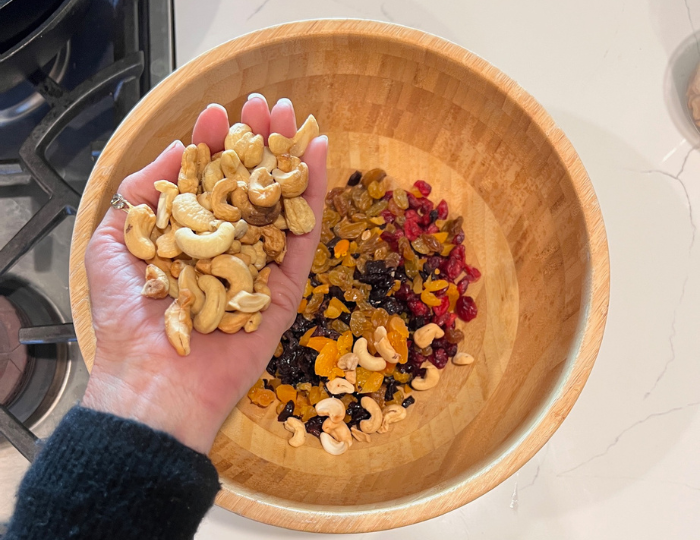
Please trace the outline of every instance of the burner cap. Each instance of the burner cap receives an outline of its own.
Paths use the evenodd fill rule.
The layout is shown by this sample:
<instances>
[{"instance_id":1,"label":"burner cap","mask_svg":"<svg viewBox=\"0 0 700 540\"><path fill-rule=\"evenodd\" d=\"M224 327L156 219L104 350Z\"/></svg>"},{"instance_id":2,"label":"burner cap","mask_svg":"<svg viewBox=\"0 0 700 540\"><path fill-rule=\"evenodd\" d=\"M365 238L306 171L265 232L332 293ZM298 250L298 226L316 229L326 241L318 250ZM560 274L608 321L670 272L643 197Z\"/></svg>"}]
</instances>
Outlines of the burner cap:
<instances>
[{"instance_id":1,"label":"burner cap","mask_svg":"<svg viewBox=\"0 0 700 540\"><path fill-rule=\"evenodd\" d=\"M6 297L0 295L0 404L8 406L21 388L24 376L28 369L29 361L27 346L19 343L19 330L23 327L21 314Z\"/></svg>"}]
</instances>

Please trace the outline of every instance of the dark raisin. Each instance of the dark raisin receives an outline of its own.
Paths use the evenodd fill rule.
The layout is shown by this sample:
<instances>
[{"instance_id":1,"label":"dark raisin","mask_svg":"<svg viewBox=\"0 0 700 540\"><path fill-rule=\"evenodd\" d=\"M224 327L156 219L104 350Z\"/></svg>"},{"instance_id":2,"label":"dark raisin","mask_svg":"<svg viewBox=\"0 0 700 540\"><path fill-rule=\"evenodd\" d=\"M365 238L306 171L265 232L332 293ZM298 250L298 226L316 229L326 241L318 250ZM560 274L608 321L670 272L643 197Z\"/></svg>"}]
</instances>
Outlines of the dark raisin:
<instances>
[{"instance_id":1,"label":"dark raisin","mask_svg":"<svg viewBox=\"0 0 700 540\"><path fill-rule=\"evenodd\" d=\"M402 403L402 407L407 408L411 405L415 403L415 398L411 395L404 399Z\"/></svg>"},{"instance_id":2,"label":"dark raisin","mask_svg":"<svg viewBox=\"0 0 700 540\"><path fill-rule=\"evenodd\" d=\"M389 401L393 399L393 396L396 391L398 384L393 378L387 378L386 381L386 389L384 397L385 401Z\"/></svg>"},{"instance_id":3,"label":"dark raisin","mask_svg":"<svg viewBox=\"0 0 700 540\"><path fill-rule=\"evenodd\" d=\"M329 289L329 293L330 297L334 297L340 299L338 300L344 301L344 294L343 290L339 287L334 285L331 285Z\"/></svg>"},{"instance_id":4,"label":"dark raisin","mask_svg":"<svg viewBox=\"0 0 700 540\"><path fill-rule=\"evenodd\" d=\"M365 273L369 274L386 273L388 270L383 260L376 261L368 261L365 265Z\"/></svg>"},{"instance_id":5,"label":"dark raisin","mask_svg":"<svg viewBox=\"0 0 700 540\"><path fill-rule=\"evenodd\" d=\"M325 417L319 416L315 416L307 421L305 425L306 431L314 436L319 437L322 432L322 427L324 420L325 422Z\"/></svg>"},{"instance_id":6,"label":"dark raisin","mask_svg":"<svg viewBox=\"0 0 700 540\"><path fill-rule=\"evenodd\" d=\"M289 400L286 404L283 410L279 413L278 418L278 422L285 422L289 417L293 416L294 406L295 408L295 403L293 400Z\"/></svg>"},{"instance_id":7,"label":"dark raisin","mask_svg":"<svg viewBox=\"0 0 700 540\"><path fill-rule=\"evenodd\" d=\"M445 349L436 349L431 359L431 361L437 368L442 369L445 367L448 361L448 355Z\"/></svg>"},{"instance_id":8,"label":"dark raisin","mask_svg":"<svg viewBox=\"0 0 700 540\"><path fill-rule=\"evenodd\" d=\"M431 223L435 222L438 218L439 214L438 210L434 209L432 210L430 210L429 215L430 221Z\"/></svg>"},{"instance_id":9,"label":"dark raisin","mask_svg":"<svg viewBox=\"0 0 700 540\"><path fill-rule=\"evenodd\" d=\"M320 286L322 284L315 274L313 274L310 279L311 286L314 287Z\"/></svg>"},{"instance_id":10,"label":"dark raisin","mask_svg":"<svg viewBox=\"0 0 700 540\"><path fill-rule=\"evenodd\" d=\"M349 313L343 312L339 317L339 319L343 322L348 325L350 324L351 317L351 313ZM348 302L345 304L349 306L348 307L352 312L352 310L348 304L351 304Z\"/></svg>"},{"instance_id":11,"label":"dark raisin","mask_svg":"<svg viewBox=\"0 0 700 540\"><path fill-rule=\"evenodd\" d=\"M381 307L390 315L398 314L404 310L404 306L401 305L400 301L393 297L386 297L381 303Z\"/></svg>"},{"instance_id":12,"label":"dark raisin","mask_svg":"<svg viewBox=\"0 0 700 540\"><path fill-rule=\"evenodd\" d=\"M357 426L362 420L368 419L371 417L370 413L361 406L359 402L352 402L347 406L346 413L352 418L348 423L349 427Z\"/></svg>"},{"instance_id":13,"label":"dark raisin","mask_svg":"<svg viewBox=\"0 0 700 540\"><path fill-rule=\"evenodd\" d=\"M458 350L458 346L456 344L452 344L445 348L446 353L449 357L453 357L457 354Z\"/></svg>"},{"instance_id":14,"label":"dark raisin","mask_svg":"<svg viewBox=\"0 0 700 540\"><path fill-rule=\"evenodd\" d=\"M416 329L420 328L426 324L426 318L423 316L415 316L417 317L413 317L409 318L408 326L409 330L415 331Z\"/></svg>"},{"instance_id":15,"label":"dark raisin","mask_svg":"<svg viewBox=\"0 0 700 540\"><path fill-rule=\"evenodd\" d=\"M355 171L355 172L351 174L347 181L346 185L349 186L356 186L360 181L362 177L362 173L359 171Z\"/></svg>"},{"instance_id":16,"label":"dark raisin","mask_svg":"<svg viewBox=\"0 0 700 540\"><path fill-rule=\"evenodd\" d=\"M331 253L332 255L335 245L341 240L339 237L335 237L327 243L326 242L326 246Z\"/></svg>"},{"instance_id":17,"label":"dark raisin","mask_svg":"<svg viewBox=\"0 0 700 540\"><path fill-rule=\"evenodd\" d=\"M266 379L263 380L264 388L266 389L275 391L274 390L274 388L271 383L270 380Z\"/></svg>"}]
</instances>

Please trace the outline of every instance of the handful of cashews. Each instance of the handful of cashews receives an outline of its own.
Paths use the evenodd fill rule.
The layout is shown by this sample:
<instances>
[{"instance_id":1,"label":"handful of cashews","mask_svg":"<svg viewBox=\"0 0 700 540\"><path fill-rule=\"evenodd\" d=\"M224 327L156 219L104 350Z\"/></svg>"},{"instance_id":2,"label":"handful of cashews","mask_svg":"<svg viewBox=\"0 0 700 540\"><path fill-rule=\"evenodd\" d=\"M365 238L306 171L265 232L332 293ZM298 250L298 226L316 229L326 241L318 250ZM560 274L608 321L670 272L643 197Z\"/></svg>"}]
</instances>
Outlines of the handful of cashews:
<instances>
[{"instance_id":1,"label":"handful of cashews","mask_svg":"<svg viewBox=\"0 0 700 540\"><path fill-rule=\"evenodd\" d=\"M145 204L115 206L128 212L124 227L124 242L131 254L148 263L142 294L145 298L163 298L170 295L174 300L165 313L165 333L174 349L182 356L190 354L190 336L192 329L203 334L219 331L230 333L256 331L262 320L262 313L271 304L271 292L267 282L270 272L265 266L273 262L281 264L286 253L286 230L293 234L303 234L312 230L316 223L313 211L301 196L308 184L308 167L300 159L311 139L318 135L318 124L311 114L294 138L286 139L276 133L270 136L274 149L265 145L262 136L253 134L250 126L239 122L231 126L223 144L226 150L213 155L207 144L190 145L184 150L177 184L164 180L155 181L154 187L160 194L156 210Z\"/></svg>"}]
</instances>

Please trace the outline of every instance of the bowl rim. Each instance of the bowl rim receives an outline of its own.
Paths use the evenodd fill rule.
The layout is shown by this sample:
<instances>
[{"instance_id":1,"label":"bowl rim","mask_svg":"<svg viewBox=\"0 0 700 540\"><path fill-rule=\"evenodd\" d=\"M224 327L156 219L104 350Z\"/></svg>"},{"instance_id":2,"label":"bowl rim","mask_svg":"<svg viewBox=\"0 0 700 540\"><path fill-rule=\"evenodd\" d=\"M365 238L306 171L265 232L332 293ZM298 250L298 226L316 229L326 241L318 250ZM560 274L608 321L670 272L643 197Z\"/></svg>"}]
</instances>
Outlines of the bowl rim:
<instances>
[{"instance_id":1,"label":"bowl rim","mask_svg":"<svg viewBox=\"0 0 700 540\"><path fill-rule=\"evenodd\" d=\"M338 533L370 532L414 524L443 514L464 505L494 488L522 467L549 439L567 416L577 399L592 369L602 341L609 303L609 253L602 213L590 179L572 144L541 105L512 79L474 53L446 39L415 29L396 24L360 19L315 19L272 26L243 35L208 50L183 65L162 81L133 108L115 131L98 160L87 184L77 213L71 247L69 276L71 303L77 336L87 367L91 369L94 356L94 338L86 274L83 262L90 236L75 232L95 229L102 217L96 202L109 175L94 172L110 170L112 164L124 158L124 144L109 144L118 138L131 138L150 103L164 99L192 72L211 68L212 54L226 58L267 45L304 37L372 37L420 47L477 73L515 101L544 134L571 177L573 188L580 203L589 245L588 272L583 284L582 303L576 335L580 338L570 349L566 360L567 366L550 395L517 435L503 442L493 460L471 473L465 473L452 480L411 496L379 504L359 505L350 510L343 506L323 506L293 502L234 485L222 478L222 489L216 497L216 504L240 515L271 525L311 532Z\"/></svg>"}]
</instances>

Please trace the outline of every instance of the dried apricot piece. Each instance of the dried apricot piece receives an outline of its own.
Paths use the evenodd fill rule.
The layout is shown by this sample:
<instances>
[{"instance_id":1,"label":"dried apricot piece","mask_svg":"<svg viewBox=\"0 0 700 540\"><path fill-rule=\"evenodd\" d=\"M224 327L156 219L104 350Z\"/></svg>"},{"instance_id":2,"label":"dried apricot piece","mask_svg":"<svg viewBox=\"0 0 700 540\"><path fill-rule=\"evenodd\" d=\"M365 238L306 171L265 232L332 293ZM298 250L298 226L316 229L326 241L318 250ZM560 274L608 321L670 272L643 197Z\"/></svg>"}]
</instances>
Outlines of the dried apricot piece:
<instances>
[{"instance_id":1,"label":"dried apricot piece","mask_svg":"<svg viewBox=\"0 0 700 540\"><path fill-rule=\"evenodd\" d=\"M350 311L341 301L334 297L332 297L327 308L324 312L324 316L327 318L334 319L340 316L342 312L350 313Z\"/></svg>"},{"instance_id":2,"label":"dried apricot piece","mask_svg":"<svg viewBox=\"0 0 700 540\"><path fill-rule=\"evenodd\" d=\"M337 361L339 357L338 350L336 342L327 338L321 338L327 341L320 351L315 362L315 373L320 376L329 377L337 366ZM311 341L319 338L311 338Z\"/></svg>"},{"instance_id":3,"label":"dried apricot piece","mask_svg":"<svg viewBox=\"0 0 700 540\"><path fill-rule=\"evenodd\" d=\"M337 342L339 357L351 351L354 341L352 331L348 330L348 331L342 333Z\"/></svg>"},{"instance_id":4,"label":"dried apricot piece","mask_svg":"<svg viewBox=\"0 0 700 540\"><path fill-rule=\"evenodd\" d=\"M311 284L310 279L307 279L305 286L305 288L303 293L303 297L307 297L311 295L313 291L313 288Z\"/></svg>"},{"instance_id":5,"label":"dried apricot piece","mask_svg":"<svg viewBox=\"0 0 700 540\"><path fill-rule=\"evenodd\" d=\"M444 244L446 241L448 237L448 233L443 231L443 232L436 233L432 233L432 236L439 242Z\"/></svg>"},{"instance_id":6,"label":"dried apricot piece","mask_svg":"<svg viewBox=\"0 0 700 540\"><path fill-rule=\"evenodd\" d=\"M359 366L356 371L356 388L359 393L367 393L376 392L382 385L384 377L382 373L369 371Z\"/></svg>"},{"instance_id":7,"label":"dried apricot piece","mask_svg":"<svg viewBox=\"0 0 700 540\"><path fill-rule=\"evenodd\" d=\"M311 337L308 342L306 346L315 350L321 353L322 350L326 345L331 344L336 348L336 353L337 351L336 341L326 337L319 336L315 337Z\"/></svg>"},{"instance_id":8,"label":"dried apricot piece","mask_svg":"<svg viewBox=\"0 0 700 540\"><path fill-rule=\"evenodd\" d=\"M289 401L296 401L297 395L297 390L293 386L286 384L280 384L276 389L276 393L277 397L281 402L285 404Z\"/></svg>"},{"instance_id":9,"label":"dried apricot piece","mask_svg":"<svg viewBox=\"0 0 700 540\"><path fill-rule=\"evenodd\" d=\"M390 329L394 331L404 338L407 339L409 336L409 331L403 319L397 315L393 315L390 319L388 324Z\"/></svg>"},{"instance_id":10,"label":"dried apricot piece","mask_svg":"<svg viewBox=\"0 0 700 540\"><path fill-rule=\"evenodd\" d=\"M429 306L434 307L441 305L441 299L437 297L430 291L424 290L421 294L421 298L422 302Z\"/></svg>"},{"instance_id":11,"label":"dried apricot piece","mask_svg":"<svg viewBox=\"0 0 700 540\"><path fill-rule=\"evenodd\" d=\"M311 337L315 331L317 327L316 325L305 332L299 340L299 344L302 346L308 346L308 342Z\"/></svg>"},{"instance_id":12,"label":"dried apricot piece","mask_svg":"<svg viewBox=\"0 0 700 540\"><path fill-rule=\"evenodd\" d=\"M397 331L392 329L388 332L387 336L391 345L394 349L400 356L399 363L404 364L408 361L408 351L407 340Z\"/></svg>"},{"instance_id":13,"label":"dried apricot piece","mask_svg":"<svg viewBox=\"0 0 700 540\"><path fill-rule=\"evenodd\" d=\"M435 292L447 288L449 284L449 282L445 280L438 280L434 281L429 281L424 284L425 291Z\"/></svg>"},{"instance_id":14,"label":"dried apricot piece","mask_svg":"<svg viewBox=\"0 0 700 540\"><path fill-rule=\"evenodd\" d=\"M344 257L347 253L349 248L350 242L346 239L342 239L335 245L334 250L334 258L340 258Z\"/></svg>"},{"instance_id":15,"label":"dried apricot piece","mask_svg":"<svg viewBox=\"0 0 700 540\"><path fill-rule=\"evenodd\" d=\"M323 284L314 288L313 291L314 294L328 294L329 290L329 285L327 284Z\"/></svg>"},{"instance_id":16,"label":"dried apricot piece","mask_svg":"<svg viewBox=\"0 0 700 540\"><path fill-rule=\"evenodd\" d=\"M305 298L303 298L299 305L297 312L298 313L303 313L305 310L308 304L308 300Z\"/></svg>"},{"instance_id":17,"label":"dried apricot piece","mask_svg":"<svg viewBox=\"0 0 700 540\"><path fill-rule=\"evenodd\" d=\"M261 407L266 407L270 405L275 399L275 393L271 390L257 388L253 388L249 394L249 397L252 402Z\"/></svg>"},{"instance_id":18,"label":"dried apricot piece","mask_svg":"<svg viewBox=\"0 0 700 540\"><path fill-rule=\"evenodd\" d=\"M449 308L450 311L454 311L457 301L460 296L459 292L456 285L452 283L450 283L447 290L446 294L450 301Z\"/></svg>"}]
</instances>

